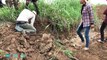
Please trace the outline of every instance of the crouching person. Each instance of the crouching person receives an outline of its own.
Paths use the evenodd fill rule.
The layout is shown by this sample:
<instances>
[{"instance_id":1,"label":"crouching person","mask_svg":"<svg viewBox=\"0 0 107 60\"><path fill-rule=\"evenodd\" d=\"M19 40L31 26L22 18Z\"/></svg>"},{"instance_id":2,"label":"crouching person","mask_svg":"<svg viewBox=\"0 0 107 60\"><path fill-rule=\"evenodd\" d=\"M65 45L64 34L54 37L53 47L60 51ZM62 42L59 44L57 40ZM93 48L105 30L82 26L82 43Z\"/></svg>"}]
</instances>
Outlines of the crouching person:
<instances>
[{"instance_id":1,"label":"crouching person","mask_svg":"<svg viewBox=\"0 0 107 60\"><path fill-rule=\"evenodd\" d=\"M33 26L34 24L37 13L35 11L31 11L27 9L24 9L19 15L16 21L16 28L15 26L16 31L24 33L32 33L36 32L36 28Z\"/></svg>"}]
</instances>

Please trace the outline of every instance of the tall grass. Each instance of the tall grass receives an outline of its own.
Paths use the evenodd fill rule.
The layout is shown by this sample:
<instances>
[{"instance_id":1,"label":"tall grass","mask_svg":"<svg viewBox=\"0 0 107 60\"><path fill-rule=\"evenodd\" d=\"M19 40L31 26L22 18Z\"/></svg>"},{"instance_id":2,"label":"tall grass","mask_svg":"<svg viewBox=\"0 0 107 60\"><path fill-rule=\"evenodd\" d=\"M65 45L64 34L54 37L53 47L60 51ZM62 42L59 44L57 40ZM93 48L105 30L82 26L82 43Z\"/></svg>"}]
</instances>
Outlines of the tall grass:
<instances>
[{"instance_id":1,"label":"tall grass","mask_svg":"<svg viewBox=\"0 0 107 60\"><path fill-rule=\"evenodd\" d=\"M60 31L63 31L65 27L67 30L68 32L72 26L73 27L79 22L81 15L80 14L81 4L80 6L79 0L53 0L55 1L51 4L44 3L44 0L38 0L38 5L40 13L40 17L44 17L47 18L53 22L55 28ZM19 10L16 11L15 9L9 8L8 7L0 8L0 21L15 21L17 17L21 11L22 10L24 9L24 5L22 3L19 9ZM29 6L29 9L33 10L34 8L31 3Z\"/></svg>"},{"instance_id":2,"label":"tall grass","mask_svg":"<svg viewBox=\"0 0 107 60\"><path fill-rule=\"evenodd\" d=\"M16 17L15 13L14 15L15 10L13 9L11 9L7 7L2 7L4 8L0 8L0 21L13 21Z\"/></svg>"},{"instance_id":3,"label":"tall grass","mask_svg":"<svg viewBox=\"0 0 107 60\"><path fill-rule=\"evenodd\" d=\"M50 4L47 4L42 1L44 0L39 0L39 5L38 3L41 15L40 13L41 18L42 17L45 17L53 21L55 25L56 27L57 25L57 28L61 31L65 28L68 30L70 30L70 28L77 24L80 19L80 12L81 6L79 2L79 0L55 0L54 3Z\"/></svg>"},{"instance_id":4,"label":"tall grass","mask_svg":"<svg viewBox=\"0 0 107 60\"><path fill-rule=\"evenodd\" d=\"M23 4L20 4L20 6L18 10L14 10L16 9L12 7L3 6L5 7L0 8L0 21L8 21L15 22L15 21L20 13L25 7L25 4L21 3Z\"/></svg>"}]
</instances>

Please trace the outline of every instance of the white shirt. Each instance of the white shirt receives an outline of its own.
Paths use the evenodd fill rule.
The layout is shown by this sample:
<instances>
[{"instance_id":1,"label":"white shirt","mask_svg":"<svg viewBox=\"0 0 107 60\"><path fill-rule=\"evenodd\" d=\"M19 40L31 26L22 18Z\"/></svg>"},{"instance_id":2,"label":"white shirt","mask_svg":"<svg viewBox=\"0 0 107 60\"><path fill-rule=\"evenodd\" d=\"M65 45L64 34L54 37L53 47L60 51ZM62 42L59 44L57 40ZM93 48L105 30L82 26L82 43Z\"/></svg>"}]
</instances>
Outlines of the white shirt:
<instances>
[{"instance_id":1,"label":"white shirt","mask_svg":"<svg viewBox=\"0 0 107 60\"><path fill-rule=\"evenodd\" d=\"M3 4L6 4L6 0L1 0Z\"/></svg>"},{"instance_id":2,"label":"white shirt","mask_svg":"<svg viewBox=\"0 0 107 60\"><path fill-rule=\"evenodd\" d=\"M24 9L19 15L17 19L17 21L24 21L28 22L29 20L30 19L31 19L31 23L33 26L35 18L35 14L29 10L28 9Z\"/></svg>"}]
</instances>

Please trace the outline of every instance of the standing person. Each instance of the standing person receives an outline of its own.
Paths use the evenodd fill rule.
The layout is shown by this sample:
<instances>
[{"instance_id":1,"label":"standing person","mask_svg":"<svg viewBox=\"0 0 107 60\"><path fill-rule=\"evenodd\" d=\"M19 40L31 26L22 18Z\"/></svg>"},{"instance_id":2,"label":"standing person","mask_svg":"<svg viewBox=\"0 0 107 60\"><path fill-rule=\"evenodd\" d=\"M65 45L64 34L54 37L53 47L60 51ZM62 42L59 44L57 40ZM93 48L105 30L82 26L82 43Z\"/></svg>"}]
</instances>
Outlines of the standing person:
<instances>
[{"instance_id":1,"label":"standing person","mask_svg":"<svg viewBox=\"0 0 107 60\"><path fill-rule=\"evenodd\" d=\"M35 11L31 11L27 9L24 9L20 14L17 19L16 24L16 28L15 26L16 31L20 32L24 32L25 34L25 32L29 33L36 32L36 28L33 26L34 24L37 13Z\"/></svg>"},{"instance_id":2,"label":"standing person","mask_svg":"<svg viewBox=\"0 0 107 60\"><path fill-rule=\"evenodd\" d=\"M0 7L4 7L3 6L2 0L0 0Z\"/></svg>"},{"instance_id":3,"label":"standing person","mask_svg":"<svg viewBox=\"0 0 107 60\"><path fill-rule=\"evenodd\" d=\"M36 3L37 3L38 0L26 0L26 8L28 8L29 3L32 2L35 8L35 12L36 10L38 15L39 13L39 9Z\"/></svg>"},{"instance_id":4,"label":"standing person","mask_svg":"<svg viewBox=\"0 0 107 60\"><path fill-rule=\"evenodd\" d=\"M97 41L100 42L104 42L104 29L106 28L107 24L107 9L106 9L103 14L105 15L105 18L102 24L100 29L101 39Z\"/></svg>"},{"instance_id":5,"label":"standing person","mask_svg":"<svg viewBox=\"0 0 107 60\"><path fill-rule=\"evenodd\" d=\"M84 39L81 33L81 32L84 28L86 42L86 46L85 46L84 50L88 50L89 48L89 41L90 43L89 39L90 41L89 36L90 27L94 27L93 14L92 7L88 2L88 0L80 0L80 2L82 5L81 13L82 17L82 20L77 30L77 34L78 34L80 38L82 43L84 43Z\"/></svg>"}]
</instances>

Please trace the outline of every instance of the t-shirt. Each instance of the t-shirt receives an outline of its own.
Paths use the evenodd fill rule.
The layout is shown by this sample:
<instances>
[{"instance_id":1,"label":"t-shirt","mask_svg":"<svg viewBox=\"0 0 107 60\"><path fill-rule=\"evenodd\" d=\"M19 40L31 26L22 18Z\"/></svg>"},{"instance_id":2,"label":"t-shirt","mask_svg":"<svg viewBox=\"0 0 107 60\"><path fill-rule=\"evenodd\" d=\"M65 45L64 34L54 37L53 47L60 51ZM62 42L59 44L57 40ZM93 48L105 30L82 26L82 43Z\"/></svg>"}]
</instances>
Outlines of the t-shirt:
<instances>
[{"instance_id":1,"label":"t-shirt","mask_svg":"<svg viewBox=\"0 0 107 60\"><path fill-rule=\"evenodd\" d=\"M33 18L35 15L34 13L27 9L24 9L19 15L17 19L17 21L24 21L29 22L29 19Z\"/></svg>"}]
</instances>

